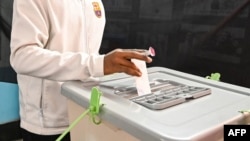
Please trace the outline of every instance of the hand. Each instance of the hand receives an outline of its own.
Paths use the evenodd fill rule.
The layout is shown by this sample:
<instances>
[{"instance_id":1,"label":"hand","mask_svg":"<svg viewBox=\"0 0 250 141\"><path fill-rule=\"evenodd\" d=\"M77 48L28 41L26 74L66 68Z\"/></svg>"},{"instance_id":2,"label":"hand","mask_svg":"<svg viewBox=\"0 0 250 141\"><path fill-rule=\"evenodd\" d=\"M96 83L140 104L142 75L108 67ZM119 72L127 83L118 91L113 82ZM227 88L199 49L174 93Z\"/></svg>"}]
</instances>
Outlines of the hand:
<instances>
[{"instance_id":1,"label":"hand","mask_svg":"<svg viewBox=\"0 0 250 141\"><path fill-rule=\"evenodd\" d=\"M105 55L104 60L104 74L106 75L114 73L123 72L133 76L141 76L141 74L140 69L136 67L136 66L132 61L131 63L131 59L137 59L142 60L148 63L152 63L152 59L144 54L137 51L125 50L120 49L116 49L112 51Z\"/></svg>"}]
</instances>

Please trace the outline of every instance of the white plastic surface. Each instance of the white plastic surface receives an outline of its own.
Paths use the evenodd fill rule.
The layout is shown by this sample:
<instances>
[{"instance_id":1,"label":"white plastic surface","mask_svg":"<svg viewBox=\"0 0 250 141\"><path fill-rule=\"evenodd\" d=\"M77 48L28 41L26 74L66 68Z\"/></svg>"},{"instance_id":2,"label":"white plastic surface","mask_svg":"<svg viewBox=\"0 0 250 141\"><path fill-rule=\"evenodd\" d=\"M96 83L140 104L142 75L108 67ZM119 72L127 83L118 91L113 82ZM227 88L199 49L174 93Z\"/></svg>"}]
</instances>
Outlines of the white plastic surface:
<instances>
[{"instance_id":1,"label":"white plastic surface","mask_svg":"<svg viewBox=\"0 0 250 141\"><path fill-rule=\"evenodd\" d=\"M220 140L223 136L223 124L242 124L246 116L238 112L240 110L249 109L250 105L250 90L247 88L237 86L221 82L219 82L188 74L160 67L154 67L148 69L150 80L158 78L173 80L180 83L200 87L206 87L211 88L212 94L203 97L196 100L178 105L162 110L151 110L115 94L111 88L103 87L99 87L103 94L100 101L105 104L100 115L102 119L127 132L139 139L145 141L182 141L193 140L206 141ZM108 82L122 86L127 85L133 78L123 74L116 74L101 78L101 81L97 84L84 83L77 81L67 82L63 84L61 93L75 102L86 108L90 97L90 91L93 86L97 86L101 83Z\"/></svg>"}]
</instances>

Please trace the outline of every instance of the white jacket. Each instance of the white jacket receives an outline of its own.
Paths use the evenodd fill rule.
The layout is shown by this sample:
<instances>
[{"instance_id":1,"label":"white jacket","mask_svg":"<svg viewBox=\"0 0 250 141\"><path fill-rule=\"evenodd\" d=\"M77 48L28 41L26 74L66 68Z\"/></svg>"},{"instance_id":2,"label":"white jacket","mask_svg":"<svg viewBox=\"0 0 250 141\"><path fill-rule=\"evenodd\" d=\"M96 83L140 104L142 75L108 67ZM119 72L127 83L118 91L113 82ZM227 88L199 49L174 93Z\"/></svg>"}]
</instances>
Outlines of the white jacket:
<instances>
[{"instance_id":1,"label":"white jacket","mask_svg":"<svg viewBox=\"0 0 250 141\"><path fill-rule=\"evenodd\" d=\"M11 41L11 53L10 60L12 66L17 73L19 88L20 86L20 105L21 127L33 133L46 135L59 134L63 132L68 125L67 105L66 98L60 94L61 84L63 81L74 80L85 80L92 76L94 77L103 76L103 63L104 55L98 55L99 50L103 34L105 23L105 15L103 6L101 0L14 0L14 7Z\"/></svg>"}]
</instances>

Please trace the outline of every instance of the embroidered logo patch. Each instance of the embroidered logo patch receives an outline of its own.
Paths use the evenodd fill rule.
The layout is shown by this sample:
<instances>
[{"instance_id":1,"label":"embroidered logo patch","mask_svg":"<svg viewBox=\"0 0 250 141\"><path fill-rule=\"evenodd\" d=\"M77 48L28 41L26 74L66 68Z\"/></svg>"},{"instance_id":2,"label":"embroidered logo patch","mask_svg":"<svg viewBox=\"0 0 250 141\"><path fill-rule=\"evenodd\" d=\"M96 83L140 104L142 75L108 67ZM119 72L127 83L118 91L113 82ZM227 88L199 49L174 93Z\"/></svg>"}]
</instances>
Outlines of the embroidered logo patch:
<instances>
[{"instance_id":1,"label":"embroidered logo patch","mask_svg":"<svg viewBox=\"0 0 250 141\"><path fill-rule=\"evenodd\" d=\"M92 2L93 7L95 14L98 18L101 18L101 9L98 2Z\"/></svg>"}]
</instances>

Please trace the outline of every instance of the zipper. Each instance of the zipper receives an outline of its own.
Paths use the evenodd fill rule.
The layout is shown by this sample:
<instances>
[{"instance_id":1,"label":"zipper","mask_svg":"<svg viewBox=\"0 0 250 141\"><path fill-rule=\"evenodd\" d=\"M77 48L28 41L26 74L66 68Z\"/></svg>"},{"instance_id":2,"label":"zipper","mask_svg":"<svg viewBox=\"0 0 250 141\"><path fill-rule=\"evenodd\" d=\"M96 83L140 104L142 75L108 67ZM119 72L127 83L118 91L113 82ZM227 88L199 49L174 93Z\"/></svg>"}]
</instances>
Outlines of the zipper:
<instances>
[{"instance_id":1,"label":"zipper","mask_svg":"<svg viewBox=\"0 0 250 141\"><path fill-rule=\"evenodd\" d=\"M40 104L40 109L39 113L40 123L43 127L44 124L43 123L44 114L43 113L43 101L44 87L44 80L42 80L41 91Z\"/></svg>"}]
</instances>

